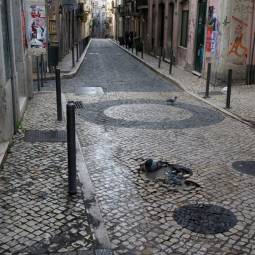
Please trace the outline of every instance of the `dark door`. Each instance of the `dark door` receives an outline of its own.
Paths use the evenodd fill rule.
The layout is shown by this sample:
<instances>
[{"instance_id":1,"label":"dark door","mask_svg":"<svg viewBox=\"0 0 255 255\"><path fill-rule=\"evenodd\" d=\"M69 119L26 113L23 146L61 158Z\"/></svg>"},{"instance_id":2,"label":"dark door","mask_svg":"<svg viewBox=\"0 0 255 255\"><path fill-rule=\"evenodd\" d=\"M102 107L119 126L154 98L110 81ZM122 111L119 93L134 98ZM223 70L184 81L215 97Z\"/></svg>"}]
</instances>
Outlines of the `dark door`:
<instances>
[{"instance_id":1,"label":"dark door","mask_svg":"<svg viewBox=\"0 0 255 255\"><path fill-rule=\"evenodd\" d=\"M202 70L203 61L204 55L204 42L205 32L206 16L207 0L199 0L198 5L198 14L197 23L196 42L195 61L195 69L197 72L201 72Z\"/></svg>"},{"instance_id":2,"label":"dark door","mask_svg":"<svg viewBox=\"0 0 255 255\"><path fill-rule=\"evenodd\" d=\"M159 46L162 48L164 45L164 30L165 24L164 20L165 12L165 5L163 4L159 4L159 23L158 21L159 27L158 26L159 35L158 33L159 39L158 37L159 41Z\"/></svg>"},{"instance_id":3,"label":"dark door","mask_svg":"<svg viewBox=\"0 0 255 255\"><path fill-rule=\"evenodd\" d=\"M174 9L174 4L172 3L169 4L168 23L168 39L167 44L168 50L167 48L168 52L171 47L172 49L173 39L173 25Z\"/></svg>"}]
</instances>

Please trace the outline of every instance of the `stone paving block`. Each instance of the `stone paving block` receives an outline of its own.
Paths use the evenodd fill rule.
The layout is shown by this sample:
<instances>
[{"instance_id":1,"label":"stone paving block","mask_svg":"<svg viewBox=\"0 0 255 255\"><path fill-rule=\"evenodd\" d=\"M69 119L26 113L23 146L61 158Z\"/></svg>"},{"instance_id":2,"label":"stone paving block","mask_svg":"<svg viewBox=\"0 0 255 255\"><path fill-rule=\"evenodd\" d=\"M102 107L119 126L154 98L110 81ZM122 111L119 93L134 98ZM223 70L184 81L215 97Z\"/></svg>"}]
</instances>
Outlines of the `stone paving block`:
<instances>
[{"instance_id":1,"label":"stone paving block","mask_svg":"<svg viewBox=\"0 0 255 255\"><path fill-rule=\"evenodd\" d=\"M56 122L55 109L55 95L51 93L37 94L30 102L22 124L23 128L14 136L12 145L0 170L0 187L5 187L5 191L0 193L0 210L2 217L0 232L0 248L4 251L0 254L6 254L10 253L17 254L47 254L51 246L51 252L56 252L62 248L69 250L70 247L75 250L84 249L88 250L92 249L93 240L89 226L81 192L80 183L78 186L78 194L74 199L70 198L67 193L67 180L64 178L67 172L66 149L66 145L61 143L33 143L33 145L24 141L24 130L32 129L43 130L65 130L64 123ZM78 234L71 235L70 228L77 228L77 231L81 230L86 232L86 238ZM72 219L67 219L70 208L75 209L78 208L75 213L71 213ZM74 220L78 222L69 227L67 223ZM75 248L72 246L75 242Z\"/></svg>"},{"instance_id":2,"label":"stone paving block","mask_svg":"<svg viewBox=\"0 0 255 255\"><path fill-rule=\"evenodd\" d=\"M108 88L105 95L89 97L71 94L67 94L67 99L81 101L85 105L95 106L92 110L85 112L86 118L82 115L86 108L77 111L77 129L85 158L110 238L117 254L142 254L140 248L149 246L152 254L236 254L245 245L241 238L254 237L253 228L254 224L250 220L252 216L254 200L254 179L247 175L241 174L232 168L232 162L240 160L248 160L253 158L255 138L253 130L241 123L224 116L219 122L212 122L207 126L199 126L199 119L194 119L195 124L192 128L174 129L170 127L163 129L150 129L147 125L140 128L120 125L124 120L136 123L144 115L143 121L150 121L150 117L156 122L165 118L164 111L156 110L152 113L150 107L140 101L156 100L165 101L177 94L179 102L210 109L208 105L178 90L164 91L165 83L148 75L152 82L157 81L158 90L148 89L148 83L136 90L131 85L124 88L119 84L115 89L104 80L113 81L114 75L102 70L97 82L104 81L103 87ZM176 209L185 205L199 203L222 206L233 213L237 219L237 228L233 228L216 236L199 234L188 230L177 224L173 217L173 213ZM193 178L201 187L190 191L170 189L148 178L145 174L137 170L141 161L148 158L166 160L172 163L180 163L193 169ZM124 81L129 76L140 81L139 70L135 64L136 72L131 66L123 76L118 73ZM109 43L101 41L91 45L93 51L98 50L103 54L102 49L97 49L104 45L109 51L114 52ZM176 111L173 115L169 115L171 120L181 118L190 118ZM120 62L129 62L132 67L133 61L123 53ZM107 102L121 102L116 105L108 104L102 111L100 106ZM107 55L103 63L114 62L114 58ZM91 81L93 74L92 66L87 65L85 73L90 70ZM140 102L138 110L127 102ZM76 82L84 83L82 73ZM119 124L114 126L109 120L108 116ZM243 254L249 254L247 244ZM213 115L209 114L205 117L213 120ZM234 240L230 237L238 235L238 239ZM251 200L246 205L247 197ZM239 249L232 248L235 244ZM142 215L143 219L135 217ZM96 63L95 59L90 63Z\"/></svg>"}]
</instances>

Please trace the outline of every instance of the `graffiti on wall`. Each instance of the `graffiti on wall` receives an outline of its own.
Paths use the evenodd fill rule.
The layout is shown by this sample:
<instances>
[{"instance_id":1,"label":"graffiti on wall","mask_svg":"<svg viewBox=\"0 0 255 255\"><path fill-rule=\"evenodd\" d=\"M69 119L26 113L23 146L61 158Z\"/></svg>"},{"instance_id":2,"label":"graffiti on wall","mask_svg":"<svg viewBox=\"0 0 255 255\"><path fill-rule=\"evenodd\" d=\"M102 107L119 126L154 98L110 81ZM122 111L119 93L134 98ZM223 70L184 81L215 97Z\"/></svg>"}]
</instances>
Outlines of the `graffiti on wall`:
<instances>
[{"instance_id":1,"label":"graffiti on wall","mask_svg":"<svg viewBox=\"0 0 255 255\"><path fill-rule=\"evenodd\" d=\"M219 45L220 41L220 34L221 36L220 29L220 22L215 11L214 6L209 6L208 15L207 35L206 38L206 55L208 58L211 57L218 59L220 54L220 49Z\"/></svg>"},{"instance_id":2,"label":"graffiti on wall","mask_svg":"<svg viewBox=\"0 0 255 255\"><path fill-rule=\"evenodd\" d=\"M46 48L47 43L46 42L46 25L45 6L43 5L32 5L29 7L28 14L27 26L28 40L28 46L31 48Z\"/></svg>"},{"instance_id":3,"label":"graffiti on wall","mask_svg":"<svg viewBox=\"0 0 255 255\"><path fill-rule=\"evenodd\" d=\"M230 54L239 58L242 58L244 64L245 62L247 57L248 51L248 49L245 44L244 39L244 34L248 26L249 25L240 19L234 16L232 16L233 21L235 22L234 31L234 36L232 41L230 44L229 56Z\"/></svg>"}]
</instances>

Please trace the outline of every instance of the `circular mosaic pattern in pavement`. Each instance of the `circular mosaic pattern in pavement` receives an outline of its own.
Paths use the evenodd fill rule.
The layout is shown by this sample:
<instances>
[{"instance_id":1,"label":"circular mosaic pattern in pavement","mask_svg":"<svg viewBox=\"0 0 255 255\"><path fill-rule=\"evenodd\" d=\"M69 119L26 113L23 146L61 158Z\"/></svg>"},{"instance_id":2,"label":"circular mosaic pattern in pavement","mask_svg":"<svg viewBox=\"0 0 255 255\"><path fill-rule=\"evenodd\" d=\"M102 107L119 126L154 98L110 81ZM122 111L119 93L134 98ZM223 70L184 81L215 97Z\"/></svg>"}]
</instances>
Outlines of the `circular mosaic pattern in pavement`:
<instances>
[{"instance_id":1,"label":"circular mosaic pattern in pavement","mask_svg":"<svg viewBox=\"0 0 255 255\"><path fill-rule=\"evenodd\" d=\"M234 169L242 173L250 175L255 176L255 161L237 161L232 164L232 165Z\"/></svg>"},{"instance_id":2,"label":"circular mosaic pattern in pavement","mask_svg":"<svg viewBox=\"0 0 255 255\"><path fill-rule=\"evenodd\" d=\"M119 127L151 129L175 129L194 128L216 124L224 120L224 116L218 112L207 108L195 105L178 102L173 105L169 104L165 101L155 100L137 99L139 100L121 100L105 101L83 105L85 109L77 111L79 115L86 120L99 125L105 125ZM167 110L168 114L163 111ZM118 114L118 108L120 111Z\"/></svg>"},{"instance_id":3,"label":"circular mosaic pattern in pavement","mask_svg":"<svg viewBox=\"0 0 255 255\"><path fill-rule=\"evenodd\" d=\"M192 117L192 113L184 109L179 108L167 105L153 104L125 104L117 106L113 106L105 110L104 113L107 116L114 119L122 119L128 121L134 121L134 120L138 121L151 122L153 117L153 121L158 122L183 120Z\"/></svg>"},{"instance_id":4,"label":"circular mosaic pattern in pavement","mask_svg":"<svg viewBox=\"0 0 255 255\"><path fill-rule=\"evenodd\" d=\"M227 231L236 225L237 221L236 217L231 211L217 205L203 204L192 205L186 205L175 210L173 217L178 224L184 228L186 228L193 232L203 234L212 234L223 233Z\"/></svg>"}]
</instances>

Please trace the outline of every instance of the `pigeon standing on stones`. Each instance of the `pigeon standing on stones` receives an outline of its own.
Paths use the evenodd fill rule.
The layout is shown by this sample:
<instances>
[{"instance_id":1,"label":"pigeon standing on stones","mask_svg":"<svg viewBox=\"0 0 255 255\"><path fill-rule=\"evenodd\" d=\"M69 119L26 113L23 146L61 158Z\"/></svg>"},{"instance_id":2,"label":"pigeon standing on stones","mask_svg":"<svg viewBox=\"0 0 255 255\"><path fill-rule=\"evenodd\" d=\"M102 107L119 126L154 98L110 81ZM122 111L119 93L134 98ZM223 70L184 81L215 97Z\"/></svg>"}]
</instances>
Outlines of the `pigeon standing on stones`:
<instances>
[{"instance_id":1,"label":"pigeon standing on stones","mask_svg":"<svg viewBox=\"0 0 255 255\"><path fill-rule=\"evenodd\" d=\"M166 102L169 103L174 104L176 102L177 98L177 96L176 96L173 98L167 99Z\"/></svg>"}]
</instances>

